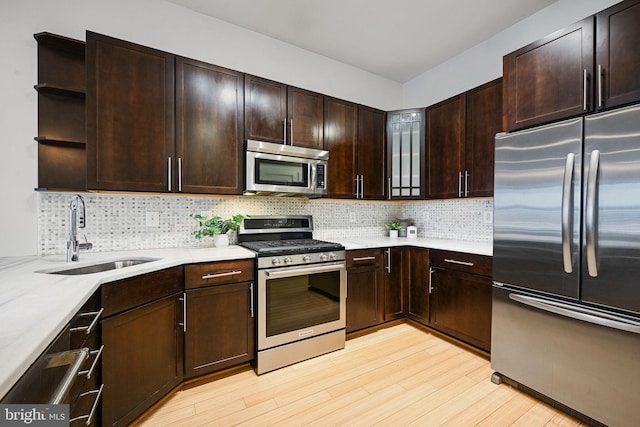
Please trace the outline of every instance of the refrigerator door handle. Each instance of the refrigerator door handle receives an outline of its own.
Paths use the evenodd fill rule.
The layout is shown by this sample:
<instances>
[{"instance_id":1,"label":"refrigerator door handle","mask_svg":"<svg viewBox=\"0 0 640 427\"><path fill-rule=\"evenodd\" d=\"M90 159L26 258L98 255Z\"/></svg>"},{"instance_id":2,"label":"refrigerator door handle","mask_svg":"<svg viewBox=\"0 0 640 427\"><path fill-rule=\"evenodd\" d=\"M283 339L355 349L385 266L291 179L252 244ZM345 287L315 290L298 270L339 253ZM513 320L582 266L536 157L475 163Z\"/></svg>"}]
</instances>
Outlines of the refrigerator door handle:
<instances>
[{"instance_id":1,"label":"refrigerator door handle","mask_svg":"<svg viewBox=\"0 0 640 427\"><path fill-rule=\"evenodd\" d=\"M597 229L597 213L598 205L597 201L598 191L597 185L598 181L599 164L600 154L600 150L592 150L590 157L589 168L587 182L586 207L585 218L586 240L587 264L588 274L592 277L598 277L596 229Z\"/></svg>"},{"instance_id":2,"label":"refrigerator door handle","mask_svg":"<svg viewBox=\"0 0 640 427\"><path fill-rule=\"evenodd\" d=\"M575 160L575 154L569 153L566 160L563 183L561 224L562 230L562 247L564 271L567 273L572 273L572 262L573 222L573 175Z\"/></svg>"},{"instance_id":3,"label":"refrigerator door handle","mask_svg":"<svg viewBox=\"0 0 640 427\"><path fill-rule=\"evenodd\" d=\"M612 328L637 334L640 334L640 323L623 317L588 309L584 307L577 307L557 301L551 301L525 295L510 293L509 298L514 301L542 310L560 315L594 324Z\"/></svg>"}]
</instances>

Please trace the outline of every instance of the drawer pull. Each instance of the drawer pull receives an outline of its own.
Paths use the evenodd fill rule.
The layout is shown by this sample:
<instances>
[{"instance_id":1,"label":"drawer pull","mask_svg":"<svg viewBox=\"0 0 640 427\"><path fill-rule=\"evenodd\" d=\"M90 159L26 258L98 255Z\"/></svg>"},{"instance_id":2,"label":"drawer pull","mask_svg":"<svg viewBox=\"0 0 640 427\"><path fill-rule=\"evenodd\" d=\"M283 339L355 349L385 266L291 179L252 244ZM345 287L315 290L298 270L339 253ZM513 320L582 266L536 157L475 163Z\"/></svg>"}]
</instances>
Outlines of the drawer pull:
<instances>
[{"instance_id":1,"label":"drawer pull","mask_svg":"<svg viewBox=\"0 0 640 427\"><path fill-rule=\"evenodd\" d=\"M226 272L222 273L208 274L202 276L202 279L205 280L215 278L224 277L242 274L242 271L238 271L234 270L235 271Z\"/></svg>"},{"instance_id":2,"label":"drawer pull","mask_svg":"<svg viewBox=\"0 0 640 427\"><path fill-rule=\"evenodd\" d=\"M86 379L90 379L97 365L99 360L101 357L104 347L104 345L102 345L99 350L96 350L90 351L89 355L96 355L96 356L89 370L80 371L78 374L80 376L86 375Z\"/></svg>"},{"instance_id":3,"label":"drawer pull","mask_svg":"<svg viewBox=\"0 0 640 427\"><path fill-rule=\"evenodd\" d=\"M83 424L87 426L91 425L97 409L99 401L103 392L104 384L102 384L98 390L94 390L90 391L80 394L80 397L84 397L91 394L96 394L95 399L89 414L77 417L69 420L70 424L76 421L81 420L86 420Z\"/></svg>"},{"instance_id":4,"label":"drawer pull","mask_svg":"<svg viewBox=\"0 0 640 427\"><path fill-rule=\"evenodd\" d=\"M91 334L92 330L97 324L105 308L101 308L98 312L90 312L82 313L77 316L84 317L95 316L95 317L89 326L76 327L70 329L70 332L79 332L84 331L87 335Z\"/></svg>"},{"instance_id":5,"label":"drawer pull","mask_svg":"<svg viewBox=\"0 0 640 427\"><path fill-rule=\"evenodd\" d=\"M367 256L365 257L357 257L353 258L353 260L354 262L361 261L375 260L377 258L374 256Z\"/></svg>"},{"instance_id":6,"label":"drawer pull","mask_svg":"<svg viewBox=\"0 0 640 427\"><path fill-rule=\"evenodd\" d=\"M475 265L474 264L473 262L468 262L456 260L448 259L444 259L445 262L455 264L467 266L471 267Z\"/></svg>"}]
</instances>

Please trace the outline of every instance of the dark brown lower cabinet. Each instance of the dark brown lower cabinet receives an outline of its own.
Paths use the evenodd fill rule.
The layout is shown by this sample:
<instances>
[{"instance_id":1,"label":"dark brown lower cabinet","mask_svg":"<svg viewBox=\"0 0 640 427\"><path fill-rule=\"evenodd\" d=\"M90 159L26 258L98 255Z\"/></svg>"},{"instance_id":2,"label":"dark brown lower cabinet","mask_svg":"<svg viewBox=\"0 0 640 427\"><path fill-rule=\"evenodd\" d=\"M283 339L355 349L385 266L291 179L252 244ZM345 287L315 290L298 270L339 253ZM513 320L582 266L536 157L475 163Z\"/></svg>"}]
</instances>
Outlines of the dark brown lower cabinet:
<instances>
[{"instance_id":1,"label":"dark brown lower cabinet","mask_svg":"<svg viewBox=\"0 0 640 427\"><path fill-rule=\"evenodd\" d=\"M347 251L347 286L346 321L346 332L351 332L382 323L384 319L384 284L383 253L381 249L374 249L370 250Z\"/></svg>"},{"instance_id":2,"label":"dark brown lower cabinet","mask_svg":"<svg viewBox=\"0 0 640 427\"><path fill-rule=\"evenodd\" d=\"M424 324L429 324L429 318L430 303L429 292L429 250L420 248L406 248L406 254L408 257L409 273L408 284L409 288L408 292L407 311L407 316L412 319Z\"/></svg>"},{"instance_id":3,"label":"dark brown lower cabinet","mask_svg":"<svg viewBox=\"0 0 640 427\"><path fill-rule=\"evenodd\" d=\"M103 345L102 376L104 386L102 412L102 426L124 426L130 423L182 381L183 377L183 293L182 267L102 285L102 299L105 316L101 323Z\"/></svg>"},{"instance_id":4,"label":"dark brown lower cabinet","mask_svg":"<svg viewBox=\"0 0 640 427\"><path fill-rule=\"evenodd\" d=\"M491 272L491 258L482 256L440 251L433 251L431 273L431 323L432 327L486 351L490 351L491 337L492 289Z\"/></svg>"},{"instance_id":5,"label":"dark brown lower cabinet","mask_svg":"<svg viewBox=\"0 0 640 427\"><path fill-rule=\"evenodd\" d=\"M405 265L407 258L405 255L405 248L401 247L392 247L385 250L385 259L386 263L385 267L384 300L384 320L387 321L404 317L405 302L404 302L406 291L405 286L405 274L408 269Z\"/></svg>"},{"instance_id":6,"label":"dark brown lower cabinet","mask_svg":"<svg viewBox=\"0 0 640 427\"><path fill-rule=\"evenodd\" d=\"M254 284L250 281L245 283L229 284L189 290L186 293L186 304L185 361L185 377L189 378L195 376L225 368L254 359L255 350L255 338L254 313L252 297Z\"/></svg>"}]
</instances>

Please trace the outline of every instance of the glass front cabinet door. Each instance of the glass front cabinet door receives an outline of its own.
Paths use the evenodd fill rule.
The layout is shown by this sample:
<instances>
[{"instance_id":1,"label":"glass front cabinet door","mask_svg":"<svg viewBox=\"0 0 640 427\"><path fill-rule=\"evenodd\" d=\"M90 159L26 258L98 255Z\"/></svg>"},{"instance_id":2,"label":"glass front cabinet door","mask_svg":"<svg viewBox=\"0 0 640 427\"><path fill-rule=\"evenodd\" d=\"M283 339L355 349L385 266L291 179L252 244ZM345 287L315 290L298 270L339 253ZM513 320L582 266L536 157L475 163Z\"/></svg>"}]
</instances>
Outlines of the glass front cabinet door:
<instances>
[{"instance_id":1,"label":"glass front cabinet door","mask_svg":"<svg viewBox=\"0 0 640 427\"><path fill-rule=\"evenodd\" d=\"M387 116L388 120L387 126L388 138L387 171L388 199L423 199L426 186L425 155L425 109L413 109L389 112Z\"/></svg>"}]
</instances>

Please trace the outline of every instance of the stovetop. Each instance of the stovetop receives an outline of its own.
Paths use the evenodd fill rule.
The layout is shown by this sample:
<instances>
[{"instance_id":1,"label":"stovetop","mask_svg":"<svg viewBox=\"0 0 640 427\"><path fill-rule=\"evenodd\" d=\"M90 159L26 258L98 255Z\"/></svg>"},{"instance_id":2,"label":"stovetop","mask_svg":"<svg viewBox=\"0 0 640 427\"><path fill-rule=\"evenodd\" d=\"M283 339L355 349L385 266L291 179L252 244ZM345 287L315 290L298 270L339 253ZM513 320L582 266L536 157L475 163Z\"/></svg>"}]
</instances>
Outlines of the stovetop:
<instances>
[{"instance_id":1,"label":"stovetop","mask_svg":"<svg viewBox=\"0 0 640 427\"><path fill-rule=\"evenodd\" d=\"M319 239L301 239L266 240L249 241L247 242L240 242L239 245L255 251L259 256L266 255L280 255L296 253L308 253L338 250L344 250L344 246L338 243L323 241Z\"/></svg>"}]
</instances>

